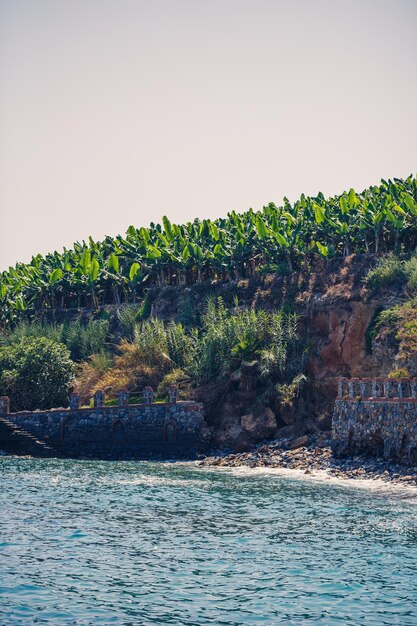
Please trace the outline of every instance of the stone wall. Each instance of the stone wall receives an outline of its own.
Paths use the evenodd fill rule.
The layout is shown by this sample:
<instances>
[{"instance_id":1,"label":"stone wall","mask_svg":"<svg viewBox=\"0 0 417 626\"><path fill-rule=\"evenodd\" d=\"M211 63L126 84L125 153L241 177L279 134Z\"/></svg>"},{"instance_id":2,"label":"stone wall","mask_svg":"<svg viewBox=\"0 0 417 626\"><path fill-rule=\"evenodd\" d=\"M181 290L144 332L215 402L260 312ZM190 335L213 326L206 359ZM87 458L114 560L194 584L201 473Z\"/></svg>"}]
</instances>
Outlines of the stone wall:
<instances>
[{"instance_id":1,"label":"stone wall","mask_svg":"<svg viewBox=\"0 0 417 626\"><path fill-rule=\"evenodd\" d=\"M338 394L335 404L332 422L332 431L333 449L337 455L353 455L357 453L365 453L408 464L417 464L417 378L396 380L381 378L375 379L339 379Z\"/></svg>"},{"instance_id":2,"label":"stone wall","mask_svg":"<svg viewBox=\"0 0 417 626\"><path fill-rule=\"evenodd\" d=\"M60 452L72 457L83 457L113 459L144 458L192 458L208 445L209 432L205 422L202 404L190 402L165 403L152 403L136 405L100 406L93 408L77 408L75 402L70 409L54 409L47 411L21 412L8 414L7 418L17 426L44 441Z\"/></svg>"}]
</instances>

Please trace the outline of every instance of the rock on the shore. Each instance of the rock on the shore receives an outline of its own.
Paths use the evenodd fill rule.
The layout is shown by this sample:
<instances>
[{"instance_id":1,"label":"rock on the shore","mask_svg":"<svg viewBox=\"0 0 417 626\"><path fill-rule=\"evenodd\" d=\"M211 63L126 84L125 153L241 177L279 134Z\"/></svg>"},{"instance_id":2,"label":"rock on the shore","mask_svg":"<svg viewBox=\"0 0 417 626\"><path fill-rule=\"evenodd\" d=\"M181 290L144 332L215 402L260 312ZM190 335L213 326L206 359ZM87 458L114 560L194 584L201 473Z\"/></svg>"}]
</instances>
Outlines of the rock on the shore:
<instances>
[{"instance_id":1,"label":"rock on the shore","mask_svg":"<svg viewBox=\"0 0 417 626\"><path fill-rule=\"evenodd\" d=\"M271 438L277 430L277 424L275 415L271 408L268 407L263 410L261 414L257 415L250 413L241 417L241 428L245 431L252 437L257 440Z\"/></svg>"},{"instance_id":2,"label":"rock on the shore","mask_svg":"<svg viewBox=\"0 0 417 626\"><path fill-rule=\"evenodd\" d=\"M217 456L205 458L200 464L205 466L236 467L243 466L253 468L258 467L281 468L304 470L305 475L317 470L325 470L329 476L340 478L355 479L377 479L409 486L417 486L417 466L412 469L414 473L410 473L410 467L393 464L383 459L371 458L362 455L341 459L334 456L330 445L331 441L330 434L326 437L324 432L312 435L305 435L294 438L283 437L261 444L249 451L244 451L234 454Z\"/></svg>"},{"instance_id":3,"label":"rock on the shore","mask_svg":"<svg viewBox=\"0 0 417 626\"><path fill-rule=\"evenodd\" d=\"M292 442L290 447L292 451L308 445L309 439L307 435L304 435L297 438Z\"/></svg>"}]
</instances>

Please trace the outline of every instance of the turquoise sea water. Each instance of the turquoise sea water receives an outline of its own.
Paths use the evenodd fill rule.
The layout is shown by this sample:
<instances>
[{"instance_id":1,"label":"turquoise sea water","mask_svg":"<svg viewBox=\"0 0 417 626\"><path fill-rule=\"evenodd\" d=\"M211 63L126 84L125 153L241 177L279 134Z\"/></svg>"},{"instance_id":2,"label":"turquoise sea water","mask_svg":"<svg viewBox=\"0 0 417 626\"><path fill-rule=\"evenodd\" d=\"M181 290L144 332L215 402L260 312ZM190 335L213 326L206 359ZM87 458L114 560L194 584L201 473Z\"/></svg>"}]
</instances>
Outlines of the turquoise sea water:
<instances>
[{"instance_id":1,"label":"turquoise sea water","mask_svg":"<svg viewBox=\"0 0 417 626\"><path fill-rule=\"evenodd\" d=\"M417 500L394 490L370 490L353 486L284 477L277 474L200 468L184 464L18 459L2 456L0 466L0 624L143 625L151 624L222 625L260 624L417 625Z\"/></svg>"}]
</instances>

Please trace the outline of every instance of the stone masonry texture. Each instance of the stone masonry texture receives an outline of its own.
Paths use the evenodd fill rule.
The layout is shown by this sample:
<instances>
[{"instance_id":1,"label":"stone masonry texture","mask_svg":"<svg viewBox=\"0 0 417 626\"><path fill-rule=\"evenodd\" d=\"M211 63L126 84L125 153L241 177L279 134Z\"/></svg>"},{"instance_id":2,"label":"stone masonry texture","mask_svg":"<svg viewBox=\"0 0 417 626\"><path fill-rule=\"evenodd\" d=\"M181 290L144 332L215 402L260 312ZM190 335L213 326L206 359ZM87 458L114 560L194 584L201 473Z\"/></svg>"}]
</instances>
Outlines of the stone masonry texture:
<instances>
[{"instance_id":1,"label":"stone masonry texture","mask_svg":"<svg viewBox=\"0 0 417 626\"><path fill-rule=\"evenodd\" d=\"M92 408L56 409L45 411L23 412L9 414L7 418L18 427L32 434L67 456L110 459L149 458L167 459L176 458L192 458L205 449L209 440L209 431L205 422L202 404L190 402L179 402L170 404L161 404L104 406Z\"/></svg>"},{"instance_id":2,"label":"stone masonry texture","mask_svg":"<svg viewBox=\"0 0 417 626\"><path fill-rule=\"evenodd\" d=\"M417 464L417 399L415 395L416 379L402 379L398 381L380 378L378 379L342 379L339 383L339 394L336 400L332 422L332 437L334 453L341 455L351 455L365 453L397 462L413 465Z\"/></svg>"}]
</instances>

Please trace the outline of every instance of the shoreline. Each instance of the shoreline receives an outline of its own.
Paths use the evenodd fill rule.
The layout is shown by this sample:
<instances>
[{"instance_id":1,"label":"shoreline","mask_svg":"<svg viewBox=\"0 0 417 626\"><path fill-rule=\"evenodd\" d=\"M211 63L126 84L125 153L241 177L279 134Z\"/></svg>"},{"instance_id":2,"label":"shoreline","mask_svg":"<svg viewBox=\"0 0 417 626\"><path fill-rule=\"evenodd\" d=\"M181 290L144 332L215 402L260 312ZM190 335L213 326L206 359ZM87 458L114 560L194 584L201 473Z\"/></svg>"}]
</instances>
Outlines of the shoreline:
<instances>
[{"instance_id":1,"label":"shoreline","mask_svg":"<svg viewBox=\"0 0 417 626\"><path fill-rule=\"evenodd\" d=\"M331 448L331 438L327 432L313 435L306 435L296 438L279 439L261 443L248 451L232 453L225 451L215 451L211 454L197 459L169 459L153 458L135 459L131 458L117 459L95 459L91 457L74 457L74 460L138 461L191 463L200 467L226 469L267 470L280 470L281 474L289 477L317 479L321 481L328 480L365 481L369 484L379 482L380 484L406 486L415 489L417 485L417 466L402 465L386 460L361 454L350 457L335 457ZM39 457L28 455L16 455L0 449L0 457L11 457L33 459Z\"/></svg>"},{"instance_id":2,"label":"shoreline","mask_svg":"<svg viewBox=\"0 0 417 626\"><path fill-rule=\"evenodd\" d=\"M198 461L198 465L205 467L264 469L279 469L297 473L300 477L310 475L315 478L320 471L323 478L330 479L381 481L385 483L417 488L417 466L410 466L397 464L391 461L359 454L351 457L335 457L330 446L331 438L324 434L299 437L294 440L276 440L260 444L250 451L240 452L230 454L219 452Z\"/></svg>"}]
</instances>

